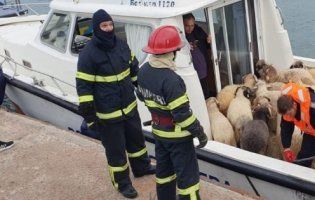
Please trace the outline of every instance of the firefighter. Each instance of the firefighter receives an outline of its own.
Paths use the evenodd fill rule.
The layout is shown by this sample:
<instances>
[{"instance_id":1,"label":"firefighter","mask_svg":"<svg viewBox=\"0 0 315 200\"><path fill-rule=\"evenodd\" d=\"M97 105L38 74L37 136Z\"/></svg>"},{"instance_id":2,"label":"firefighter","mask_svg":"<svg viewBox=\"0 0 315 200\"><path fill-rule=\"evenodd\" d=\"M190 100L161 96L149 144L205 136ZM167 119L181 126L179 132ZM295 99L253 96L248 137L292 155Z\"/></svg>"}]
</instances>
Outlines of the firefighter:
<instances>
[{"instance_id":1,"label":"firefighter","mask_svg":"<svg viewBox=\"0 0 315 200\"><path fill-rule=\"evenodd\" d=\"M181 77L174 72L176 66L174 62L177 51L181 49L184 45L176 28L172 26L162 26L154 31L150 36L147 46L143 48L143 51L152 54L149 59L149 62L145 63L140 69L138 75L138 87L136 91L139 99L143 101L150 111L152 118L152 131L156 140L155 145L155 153L157 162L156 171L156 175L157 195L159 200L176 200L176 182L178 187L179 199L200 199L199 194L199 170L195 151L193 143L193 137L197 137L200 143L198 147L200 148L205 146L208 140L199 122L192 112L190 108L185 84Z\"/></svg>"},{"instance_id":2,"label":"firefighter","mask_svg":"<svg viewBox=\"0 0 315 200\"><path fill-rule=\"evenodd\" d=\"M282 89L282 94L277 101L278 111L282 116L281 123L281 139L284 150L283 155L285 160L289 162L293 162L296 160L296 156L292 150L290 149L293 131L294 131L294 126L297 126L303 133L303 139L301 149L297 156L297 159L309 158L315 155L315 97L314 90L310 88L294 83L287 83ZM312 163L312 159L297 163L303 166L311 167Z\"/></svg>"},{"instance_id":3,"label":"firefighter","mask_svg":"<svg viewBox=\"0 0 315 200\"><path fill-rule=\"evenodd\" d=\"M138 177L155 173L155 166L151 165L145 144L135 96L133 83L136 84L138 68L138 60L131 52L127 43L115 36L113 20L109 14L103 10L99 10L93 14L93 27L94 35L91 41L87 44L79 55L78 66L76 77L77 91L79 98L79 110L91 129L99 132L107 157L109 171L112 183L117 190L124 196L128 198L136 198L137 192L132 185L129 175L129 168L126 156L126 150L134 177Z\"/></svg>"}]
</instances>

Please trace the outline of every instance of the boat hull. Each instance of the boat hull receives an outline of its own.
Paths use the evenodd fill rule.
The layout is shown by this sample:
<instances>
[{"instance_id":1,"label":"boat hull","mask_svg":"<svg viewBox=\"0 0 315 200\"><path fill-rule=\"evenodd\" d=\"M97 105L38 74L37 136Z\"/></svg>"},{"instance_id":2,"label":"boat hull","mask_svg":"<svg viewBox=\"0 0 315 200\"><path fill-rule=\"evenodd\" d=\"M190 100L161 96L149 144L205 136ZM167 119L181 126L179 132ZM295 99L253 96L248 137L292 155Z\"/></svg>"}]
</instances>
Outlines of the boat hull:
<instances>
[{"instance_id":1,"label":"boat hull","mask_svg":"<svg viewBox=\"0 0 315 200\"><path fill-rule=\"evenodd\" d=\"M78 106L60 99L52 95L33 86L25 84L21 81L14 79L10 79L6 76L7 79L6 94L9 98L12 101L20 108L22 112L29 116L33 117L52 124L63 129L78 132L80 132L80 129L83 119L78 113Z\"/></svg>"}]
</instances>

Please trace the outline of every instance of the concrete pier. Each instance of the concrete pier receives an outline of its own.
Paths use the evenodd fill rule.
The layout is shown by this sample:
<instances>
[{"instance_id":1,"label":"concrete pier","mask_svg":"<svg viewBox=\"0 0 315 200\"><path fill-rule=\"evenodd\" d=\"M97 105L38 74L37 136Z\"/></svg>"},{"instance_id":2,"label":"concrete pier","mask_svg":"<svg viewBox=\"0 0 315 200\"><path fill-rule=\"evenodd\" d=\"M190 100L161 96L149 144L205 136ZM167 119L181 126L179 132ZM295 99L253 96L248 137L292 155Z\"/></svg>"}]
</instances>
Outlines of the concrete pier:
<instances>
[{"instance_id":1,"label":"concrete pier","mask_svg":"<svg viewBox=\"0 0 315 200\"><path fill-rule=\"evenodd\" d=\"M48 200L52 199L65 200L116 200L125 199L117 192L116 192L111 184L109 175L107 170L106 161L104 150L100 142L80 135L72 132L61 130L51 125L28 117L0 110L0 140L6 141L14 139L15 145L10 149L0 152L0 200ZM201 181L201 196L203 200L209 199L214 200L249 200L254 198L227 189L207 182ZM139 194L138 200L156 200L155 180L155 176L148 176L136 179L131 175L132 182Z\"/></svg>"}]
</instances>

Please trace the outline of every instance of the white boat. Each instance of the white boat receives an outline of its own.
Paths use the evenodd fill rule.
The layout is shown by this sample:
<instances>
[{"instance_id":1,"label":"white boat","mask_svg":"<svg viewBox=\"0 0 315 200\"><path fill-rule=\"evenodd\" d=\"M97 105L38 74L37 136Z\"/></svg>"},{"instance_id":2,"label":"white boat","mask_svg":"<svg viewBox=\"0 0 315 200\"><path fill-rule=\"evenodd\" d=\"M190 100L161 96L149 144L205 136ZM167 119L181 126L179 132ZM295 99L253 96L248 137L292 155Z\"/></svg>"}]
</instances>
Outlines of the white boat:
<instances>
[{"instance_id":1,"label":"white boat","mask_svg":"<svg viewBox=\"0 0 315 200\"><path fill-rule=\"evenodd\" d=\"M148 55L142 52L141 48L146 45L149 35L153 29L165 24L177 26L183 33L184 29L182 15L193 11L196 17L196 22L212 35L213 76L215 80L215 84L212 89L218 92L223 86L234 83L239 83L243 74L254 73L254 61L262 58L280 68L288 68L296 58L301 60L310 67L315 67L315 60L306 58L297 57L293 55L287 31L284 29L280 12L274 0L123 0L53 0L50 5L51 10L47 16L34 16L16 17L8 19L0 19L0 62L8 82L6 93L11 100L26 114L51 123L62 128L80 132L80 127L83 119L78 114L78 99L75 87L75 81L76 65L79 52L92 35L90 24L92 15L96 10L103 8L114 17L116 35L126 40L142 65L148 59ZM246 151L213 141L209 141L206 147L197 151L200 167L200 172L206 181L214 181L240 191L250 193L266 199L315 199L315 171L310 169ZM187 86L187 92L190 99L193 111L201 122L206 132L210 134L210 126L206 106L197 74L192 65L189 44L178 52L176 61L179 67L176 72L183 78ZM154 141L150 127L143 127L150 156L154 157ZM138 101L138 108L143 121L150 121L150 115L144 104ZM186 41L184 32L181 38Z\"/></svg>"}]
</instances>

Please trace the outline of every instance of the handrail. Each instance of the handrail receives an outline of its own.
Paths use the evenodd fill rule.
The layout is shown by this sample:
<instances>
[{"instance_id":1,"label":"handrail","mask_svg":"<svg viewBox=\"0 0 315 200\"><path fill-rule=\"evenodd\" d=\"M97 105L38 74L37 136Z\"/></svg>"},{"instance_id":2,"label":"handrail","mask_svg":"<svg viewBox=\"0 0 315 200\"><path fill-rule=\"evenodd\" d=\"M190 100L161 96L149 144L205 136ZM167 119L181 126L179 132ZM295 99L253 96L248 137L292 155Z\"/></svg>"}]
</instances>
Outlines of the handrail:
<instances>
[{"instance_id":1,"label":"handrail","mask_svg":"<svg viewBox=\"0 0 315 200\"><path fill-rule=\"evenodd\" d=\"M30 6L44 6L48 8L50 3L46 2L47 3L28 3L16 4L12 4L0 5L0 8L11 8L16 7L16 8L20 7L24 7L22 6L27 7L25 8L31 11L36 15L40 15L40 13L38 12L33 8Z\"/></svg>"},{"instance_id":2,"label":"handrail","mask_svg":"<svg viewBox=\"0 0 315 200\"><path fill-rule=\"evenodd\" d=\"M277 6L276 7L276 8L278 11L281 18L281 25L284 26L284 20L281 8Z\"/></svg>"},{"instance_id":3,"label":"handrail","mask_svg":"<svg viewBox=\"0 0 315 200\"><path fill-rule=\"evenodd\" d=\"M5 55L0 54L0 58L3 58L4 60L0 62L1 63L0 65L1 69L4 62L8 63L12 69L14 73L11 79L14 79L16 75L17 76L18 76L17 72L17 68L20 67L47 77L51 78L51 79L55 85L60 91L63 95L63 96L67 96L67 94L62 88L60 85L60 83L62 83L69 86L73 88L75 88L75 86L60 79L56 77L50 75L43 72L38 71L25 66L17 62L11 58ZM33 78L35 86L36 85L42 86L38 84L36 84L35 78ZM13 65L15 66L12 66Z\"/></svg>"}]
</instances>

